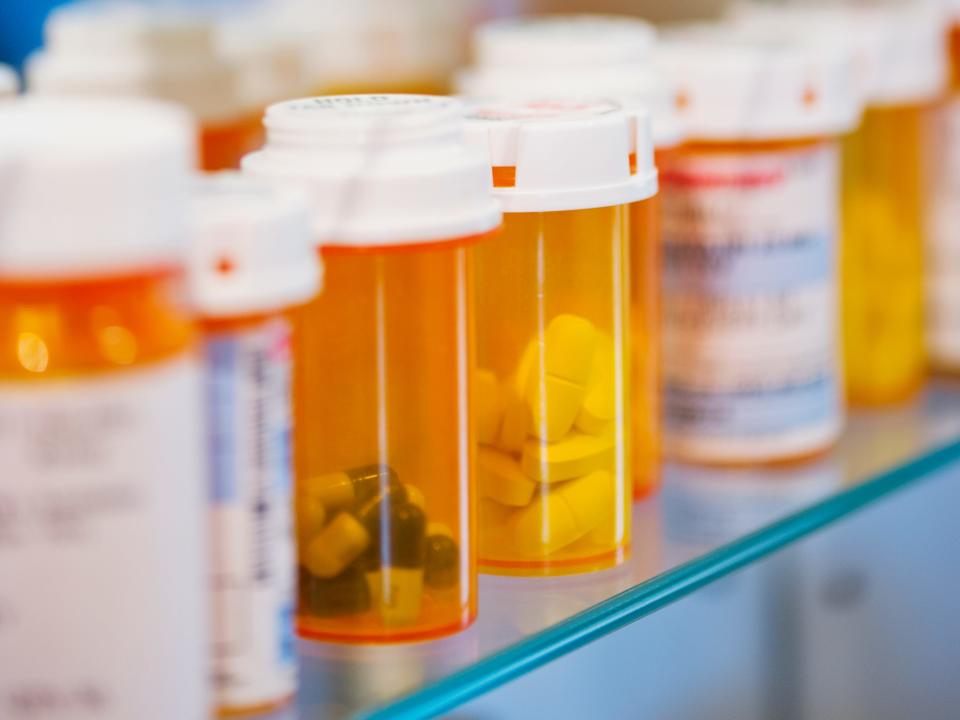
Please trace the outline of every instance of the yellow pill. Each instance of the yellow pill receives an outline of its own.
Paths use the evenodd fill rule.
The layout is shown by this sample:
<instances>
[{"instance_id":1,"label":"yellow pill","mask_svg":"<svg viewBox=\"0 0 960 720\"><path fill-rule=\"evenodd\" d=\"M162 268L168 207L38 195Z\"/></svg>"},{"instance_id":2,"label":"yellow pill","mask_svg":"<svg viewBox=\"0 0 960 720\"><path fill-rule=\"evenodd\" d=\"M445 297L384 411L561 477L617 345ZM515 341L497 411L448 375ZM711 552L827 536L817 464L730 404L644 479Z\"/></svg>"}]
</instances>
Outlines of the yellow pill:
<instances>
[{"instance_id":1,"label":"yellow pill","mask_svg":"<svg viewBox=\"0 0 960 720\"><path fill-rule=\"evenodd\" d=\"M425 513L426 511L426 500L422 491L416 486L404 483L403 487L406 493L407 501L418 508Z\"/></svg>"},{"instance_id":2,"label":"yellow pill","mask_svg":"<svg viewBox=\"0 0 960 720\"><path fill-rule=\"evenodd\" d=\"M585 387L552 375L546 375L538 378L531 378L527 386L526 398L530 411L532 425L531 430L534 435L548 442L558 441L570 431L583 406L586 391Z\"/></svg>"},{"instance_id":3,"label":"yellow pill","mask_svg":"<svg viewBox=\"0 0 960 720\"><path fill-rule=\"evenodd\" d=\"M478 440L481 444L495 444L499 432L504 412L504 401L501 395L500 386L494 373L488 370L480 369L475 372L473 378L473 394Z\"/></svg>"},{"instance_id":4,"label":"yellow pill","mask_svg":"<svg viewBox=\"0 0 960 720\"><path fill-rule=\"evenodd\" d=\"M615 439L613 432L607 432L601 435L591 435L574 432L554 443L543 443L537 440L528 440L524 445L521 464L524 474L536 481L544 483L552 483L584 476L596 470L611 469L614 461Z\"/></svg>"},{"instance_id":5,"label":"yellow pill","mask_svg":"<svg viewBox=\"0 0 960 720\"><path fill-rule=\"evenodd\" d=\"M607 337L598 343L593 359L591 371L587 384L583 403L574 424L577 429L590 434L601 434L615 417L616 411L616 360L613 342Z\"/></svg>"},{"instance_id":6,"label":"yellow pill","mask_svg":"<svg viewBox=\"0 0 960 720\"><path fill-rule=\"evenodd\" d=\"M303 563L311 574L319 578L331 578L337 576L365 550L371 541L370 536L365 527L350 513L341 512L321 533L310 542L303 554Z\"/></svg>"},{"instance_id":7,"label":"yellow pill","mask_svg":"<svg viewBox=\"0 0 960 720\"><path fill-rule=\"evenodd\" d=\"M498 448L507 452L519 453L522 449L530 431L532 422L527 404L522 397L516 393L509 383L503 385L504 413L503 418L496 444Z\"/></svg>"},{"instance_id":8,"label":"yellow pill","mask_svg":"<svg viewBox=\"0 0 960 720\"><path fill-rule=\"evenodd\" d=\"M522 397L526 392L527 385L535 370L539 374L539 367L540 349L538 340L534 339L528 343L513 375L513 388L516 394Z\"/></svg>"},{"instance_id":9,"label":"yellow pill","mask_svg":"<svg viewBox=\"0 0 960 720\"><path fill-rule=\"evenodd\" d=\"M480 448L478 452L478 479L480 495L507 506L524 506L529 503L537 487L522 471L519 463L510 456L498 451L487 448Z\"/></svg>"},{"instance_id":10,"label":"yellow pill","mask_svg":"<svg viewBox=\"0 0 960 720\"><path fill-rule=\"evenodd\" d=\"M397 475L391 467L381 464L357 467L345 471L335 472L310 477L301 482L298 488L300 495L315 498L322 501L329 515L357 504L365 502L385 488L399 485Z\"/></svg>"},{"instance_id":11,"label":"yellow pill","mask_svg":"<svg viewBox=\"0 0 960 720\"><path fill-rule=\"evenodd\" d=\"M551 375L579 385L586 385L590 375L593 357L597 341L597 333L591 321L579 316L570 314L563 314L555 317L546 328L544 335L544 373Z\"/></svg>"},{"instance_id":12,"label":"yellow pill","mask_svg":"<svg viewBox=\"0 0 960 720\"><path fill-rule=\"evenodd\" d=\"M422 601L424 572L422 568L384 567L381 570L366 572L367 582L373 604L377 610L384 625L388 627L400 627L414 624L420 615Z\"/></svg>"},{"instance_id":13,"label":"yellow pill","mask_svg":"<svg viewBox=\"0 0 960 720\"><path fill-rule=\"evenodd\" d=\"M326 509L322 502L314 497L304 496L299 496L296 501L295 513L298 547L301 551L306 548L309 542L322 531L326 518Z\"/></svg>"},{"instance_id":14,"label":"yellow pill","mask_svg":"<svg viewBox=\"0 0 960 720\"><path fill-rule=\"evenodd\" d=\"M515 514L509 524L510 539L517 553L526 557L538 557L551 554L575 542L592 530L608 516L614 500L613 475L606 471L597 471L583 477L553 487L529 506Z\"/></svg>"},{"instance_id":15,"label":"yellow pill","mask_svg":"<svg viewBox=\"0 0 960 720\"><path fill-rule=\"evenodd\" d=\"M311 477L306 479L300 486L300 496L316 499L323 503L326 509L331 512L348 508L354 503L355 497L352 478L345 472L336 472Z\"/></svg>"}]
</instances>

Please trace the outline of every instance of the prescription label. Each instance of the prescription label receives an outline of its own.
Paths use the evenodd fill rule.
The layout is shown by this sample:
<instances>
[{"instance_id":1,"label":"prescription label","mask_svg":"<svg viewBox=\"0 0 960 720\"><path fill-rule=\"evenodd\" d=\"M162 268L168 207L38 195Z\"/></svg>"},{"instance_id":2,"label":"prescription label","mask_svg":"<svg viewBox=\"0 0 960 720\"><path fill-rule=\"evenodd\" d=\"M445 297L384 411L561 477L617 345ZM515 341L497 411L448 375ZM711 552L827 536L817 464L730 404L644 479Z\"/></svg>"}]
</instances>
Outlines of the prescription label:
<instances>
[{"instance_id":1,"label":"prescription label","mask_svg":"<svg viewBox=\"0 0 960 720\"><path fill-rule=\"evenodd\" d=\"M928 347L933 363L952 368L960 368L960 100L954 100L932 112L927 156L929 172L926 263L927 313Z\"/></svg>"},{"instance_id":2,"label":"prescription label","mask_svg":"<svg viewBox=\"0 0 960 720\"><path fill-rule=\"evenodd\" d=\"M291 405L290 401L291 333L288 322L278 317L243 331L209 335L205 344L206 392L213 551L212 578L214 609L214 683L221 707L239 708L275 703L293 693L296 674L292 620L295 586L292 523Z\"/></svg>"},{"instance_id":3,"label":"prescription label","mask_svg":"<svg viewBox=\"0 0 960 720\"><path fill-rule=\"evenodd\" d=\"M678 456L704 460L753 459L759 453L777 456L806 452L829 441L839 429L841 411L838 375L836 264L837 153L832 143L766 152L681 154L669 157L662 170L665 423L667 441Z\"/></svg>"},{"instance_id":4,"label":"prescription label","mask_svg":"<svg viewBox=\"0 0 960 720\"><path fill-rule=\"evenodd\" d=\"M0 383L0 716L6 720L104 720L206 718L208 707L208 624L206 537L198 369L193 359L182 359L101 376Z\"/></svg>"}]
</instances>

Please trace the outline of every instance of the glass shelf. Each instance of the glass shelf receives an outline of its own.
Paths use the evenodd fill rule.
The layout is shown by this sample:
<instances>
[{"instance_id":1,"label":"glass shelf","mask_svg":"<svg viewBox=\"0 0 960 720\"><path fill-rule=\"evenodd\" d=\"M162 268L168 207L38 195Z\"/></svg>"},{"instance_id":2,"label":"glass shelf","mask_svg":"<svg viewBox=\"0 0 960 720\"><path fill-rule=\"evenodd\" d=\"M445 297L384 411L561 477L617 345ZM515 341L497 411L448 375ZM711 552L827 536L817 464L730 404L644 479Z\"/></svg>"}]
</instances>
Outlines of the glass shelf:
<instances>
[{"instance_id":1,"label":"glass shelf","mask_svg":"<svg viewBox=\"0 0 960 720\"><path fill-rule=\"evenodd\" d=\"M481 577L479 618L467 632L439 641L383 647L337 645L300 641L301 687L296 706L264 718L421 718L437 716L674 602L708 584L960 460L960 384L936 382L914 403L895 410L854 412L842 443L830 454L806 464L775 468L718 470L673 464L665 466L663 490L658 496L634 506L632 557L623 567L593 574L547 579Z\"/></svg>"}]
</instances>

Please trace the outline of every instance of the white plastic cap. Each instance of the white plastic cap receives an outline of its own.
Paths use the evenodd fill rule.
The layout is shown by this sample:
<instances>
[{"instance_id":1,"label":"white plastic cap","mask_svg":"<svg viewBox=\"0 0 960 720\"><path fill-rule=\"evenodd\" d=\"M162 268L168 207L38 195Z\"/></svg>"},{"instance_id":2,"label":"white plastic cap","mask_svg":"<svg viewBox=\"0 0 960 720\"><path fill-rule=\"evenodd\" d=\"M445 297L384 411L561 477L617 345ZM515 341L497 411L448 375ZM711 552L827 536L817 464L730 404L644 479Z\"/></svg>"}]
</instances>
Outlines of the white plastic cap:
<instances>
[{"instance_id":1,"label":"white plastic cap","mask_svg":"<svg viewBox=\"0 0 960 720\"><path fill-rule=\"evenodd\" d=\"M372 246L426 243L457 239L488 232L499 226L502 213L491 194L491 174L482 156L463 142L462 103L452 98L415 95L348 95L294 100L269 107L266 115L267 143L263 150L243 158L244 173L274 184L305 188L310 194L313 230L318 245Z\"/></svg>"},{"instance_id":2,"label":"white plastic cap","mask_svg":"<svg viewBox=\"0 0 960 720\"><path fill-rule=\"evenodd\" d=\"M305 194L274 188L232 172L204 176L199 181L195 208L197 229L190 256L190 287L194 304L201 315L208 317L231 317L281 310L307 301L320 290L321 262L312 241L308 200Z\"/></svg>"},{"instance_id":3,"label":"white plastic cap","mask_svg":"<svg viewBox=\"0 0 960 720\"><path fill-rule=\"evenodd\" d=\"M234 118L252 109L243 96L238 70L220 57L214 25L211 19L165 7L107 0L66 5L53 12L45 25L45 48L32 56L27 67L27 87L32 92L51 93L133 95L153 97L183 104L201 121L216 122Z\"/></svg>"},{"instance_id":4,"label":"white plastic cap","mask_svg":"<svg viewBox=\"0 0 960 720\"><path fill-rule=\"evenodd\" d=\"M657 178L653 163L649 132L637 132L638 115L625 113L617 104L610 101L568 101L530 100L477 105L468 111L467 138L470 143L485 152L491 167L515 167L514 187L497 187L494 191L507 213L573 210L620 205L651 197L657 192ZM631 174L630 157L634 151L640 161L637 175ZM646 148L637 148L638 141L646 142Z\"/></svg>"},{"instance_id":5,"label":"white plastic cap","mask_svg":"<svg viewBox=\"0 0 960 720\"><path fill-rule=\"evenodd\" d=\"M783 37L765 41L738 35L722 25L688 27L669 34L659 47L660 63L678 88L678 112L689 137L696 140L766 140L803 138L835 135L851 130L860 118L861 104L855 65L850 54Z\"/></svg>"},{"instance_id":6,"label":"white plastic cap","mask_svg":"<svg viewBox=\"0 0 960 720\"><path fill-rule=\"evenodd\" d=\"M475 66L457 77L458 93L477 99L529 98L533 96L559 98L610 97L627 109L644 108L651 111L655 144L660 149L674 146L682 140L682 127L677 117L675 105L676 94L668 79L654 64L656 35L652 26L640 20L604 15L560 15L494 21L481 26L474 35Z\"/></svg>"},{"instance_id":7,"label":"white plastic cap","mask_svg":"<svg viewBox=\"0 0 960 720\"><path fill-rule=\"evenodd\" d=\"M195 149L193 121L181 110L152 100L23 98L0 104L0 178L4 179L0 199L0 275L26 277L71 277L108 274L184 263L189 187Z\"/></svg>"},{"instance_id":8,"label":"white plastic cap","mask_svg":"<svg viewBox=\"0 0 960 720\"><path fill-rule=\"evenodd\" d=\"M732 7L731 16L734 25L775 33L785 30L821 42L845 47L854 53L857 62L861 91L869 105L895 105L930 102L944 94L948 75L947 28L948 16L945 9L934 4L815 6L757 4L743 2Z\"/></svg>"},{"instance_id":9,"label":"white plastic cap","mask_svg":"<svg viewBox=\"0 0 960 720\"><path fill-rule=\"evenodd\" d=\"M0 97L15 95L19 89L19 81L17 75L13 69L8 66L0 64Z\"/></svg>"}]
</instances>

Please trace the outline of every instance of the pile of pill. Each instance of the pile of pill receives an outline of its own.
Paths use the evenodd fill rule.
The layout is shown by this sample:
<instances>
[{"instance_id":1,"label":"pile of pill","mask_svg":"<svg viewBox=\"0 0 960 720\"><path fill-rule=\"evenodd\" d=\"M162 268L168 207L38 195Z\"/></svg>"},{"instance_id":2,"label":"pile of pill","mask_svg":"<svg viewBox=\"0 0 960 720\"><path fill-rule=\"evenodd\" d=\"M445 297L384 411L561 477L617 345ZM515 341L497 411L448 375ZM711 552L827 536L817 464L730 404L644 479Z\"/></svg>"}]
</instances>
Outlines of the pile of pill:
<instances>
[{"instance_id":1,"label":"pile of pill","mask_svg":"<svg viewBox=\"0 0 960 720\"><path fill-rule=\"evenodd\" d=\"M428 521L423 493L414 485L401 483L395 471L387 465L371 465L309 478L298 489L296 512L300 570L300 602L317 617L332 617L376 611L385 626L395 627L411 624L419 618L425 588L439 592L449 591L457 585L459 577L459 551L451 529L442 524Z\"/></svg>"},{"instance_id":2,"label":"pile of pill","mask_svg":"<svg viewBox=\"0 0 960 720\"><path fill-rule=\"evenodd\" d=\"M613 340L598 331L589 320L570 313L554 317L541 335L529 342L512 377L501 380L490 370L479 369L475 378L479 447L478 461L481 502L481 554L537 559L564 549L603 525L614 507L616 438L613 430L617 413L616 356Z\"/></svg>"}]
</instances>

